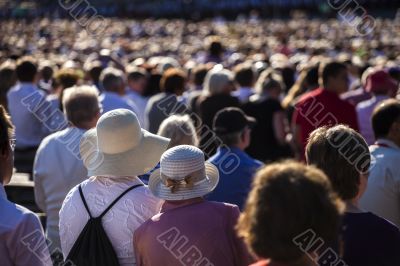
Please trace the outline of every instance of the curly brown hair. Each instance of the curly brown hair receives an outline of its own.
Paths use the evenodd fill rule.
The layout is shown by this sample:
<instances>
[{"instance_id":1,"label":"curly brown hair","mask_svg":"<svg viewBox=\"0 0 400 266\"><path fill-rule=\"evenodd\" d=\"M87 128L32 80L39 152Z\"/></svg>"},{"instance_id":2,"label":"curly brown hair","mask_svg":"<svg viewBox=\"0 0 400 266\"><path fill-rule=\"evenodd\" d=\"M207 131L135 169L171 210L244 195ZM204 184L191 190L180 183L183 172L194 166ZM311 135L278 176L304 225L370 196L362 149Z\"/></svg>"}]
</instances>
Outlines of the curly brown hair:
<instances>
[{"instance_id":1,"label":"curly brown hair","mask_svg":"<svg viewBox=\"0 0 400 266\"><path fill-rule=\"evenodd\" d=\"M294 244L294 239L302 233L311 229L328 244L336 240L339 228L340 218L343 208L343 204L336 194L332 190L328 179L323 172L312 166L306 166L297 162L285 161L267 166L257 172L244 212L241 216L237 228L240 236L242 236L253 253L259 257L266 258L281 262L291 262L300 259L304 254L300 248Z\"/></svg>"}]
</instances>

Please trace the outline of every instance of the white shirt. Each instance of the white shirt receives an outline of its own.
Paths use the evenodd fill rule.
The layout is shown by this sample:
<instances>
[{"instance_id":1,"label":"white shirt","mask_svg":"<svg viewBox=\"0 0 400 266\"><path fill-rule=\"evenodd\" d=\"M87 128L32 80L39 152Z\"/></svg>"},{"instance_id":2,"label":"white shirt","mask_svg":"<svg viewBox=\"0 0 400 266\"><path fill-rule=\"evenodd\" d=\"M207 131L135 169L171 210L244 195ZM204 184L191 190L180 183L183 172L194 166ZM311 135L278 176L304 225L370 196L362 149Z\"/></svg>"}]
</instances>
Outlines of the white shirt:
<instances>
[{"instance_id":1,"label":"white shirt","mask_svg":"<svg viewBox=\"0 0 400 266\"><path fill-rule=\"evenodd\" d=\"M53 244L52 248L61 248L59 237L59 212L65 197L72 188L83 181L87 178L87 171L82 162L79 151L80 139L86 130L71 127L51 135L45 138L40 145L36 154L34 166L35 200L37 204L47 215L46 233L48 238Z\"/></svg>"},{"instance_id":2,"label":"white shirt","mask_svg":"<svg viewBox=\"0 0 400 266\"><path fill-rule=\"evenodd\" d=\"M100 101L102 105L103 110L103 114L109 111L121 108L127 109L132 111L136 114L138 114L138 109L136 105L130 100L123 97L114 92L110 92L104 91L100 96Z\"/></svg>"},{"instance_id":3,"label":"white shirt","mask_svg":"<svg viewBox=\"0 0 400 266\"><path fill-rule=\"evenodd\" d=\"M390 221L400 227L400 148L394 143L388 140L378 139L377 143L388 146L386 147L375 145L371 146L370 149L372 162L366 191L360 200L360 206L364 209L384 218Z\"/></svg>"},{"instance_id":4,"label":"white shirt","mask_svg":"<svg viewBox=\"0 0 400 266\"><path fill-rule=\"evenodd\" d=\"M125 97L129 100L133 102L137 108L137 113L140 122L142 126L142 128L147 128L144 123L145 123L145 112L147 104L147 103L149 99L148 97L145 97L134 91L130 90L128 90L127 94Z\"/></svg>"},{"instance_id":5,"label":"white shirt","mask_svg":"<svg viewBox=\"0 0 400 266\"><path fill-rule=\"evenodd\" d=\"M53 106L46 98L45 94L37 88L37 86L31 83L17 83L7 94L8 106L12 121L15 127L16 142L17 148L25 148L38 147L43 138L52 132L57 131L66 127L67 123L66 119L61 111L53 110Z\"/></svg>"},{"instance_id":6,"label":"white shirt","mask_svg":"<svg viewBox=\"0 0 400 266\"><path fill-rule=\"evenodd\" d=\"M52 264L41 225L39 219L34 213L23 207L8 201L6 195L3 185L0 183L0 264L3 266L28 265L33 266L50 266Z\"/></svg>"},{"instance_id":7,"label":"white shirt","mask_svg":"<svg viewBox=\"0 0 400 266\"><path fill-rule=\"evenodd\" d=\"M376 95L378 96L374 96L370 99L357 104L356 110L359 128L361 134L365 139L368 145L372 145L374 143L375 139L372 127L371 117L374 109L380 102L389 98L389 96L383 95Z\"/></svg>"},{"instance_id":8,"label":"white shirt","mask_svg":"<svg viewBox=\"0 0 400 266\"><path fill-rule=\"evenodd\" d=\"M136 265L133 247L133 235L135 230L143 223L161 210L162 201L152 196L150 192L146 186L141 186L130 191L114 205L112 209L103 217L102 222L104 228L113 246L121 265ZM126 190L131 187L138 184L144 184L136 177L92 177L81 183L84 196L93 217L97 217L121 194ZM65 259L89 219L89 215L86 210L79 194L79 184L69 192L60 211L60 235L62 251Z\"/></svg>"}]
</instances>

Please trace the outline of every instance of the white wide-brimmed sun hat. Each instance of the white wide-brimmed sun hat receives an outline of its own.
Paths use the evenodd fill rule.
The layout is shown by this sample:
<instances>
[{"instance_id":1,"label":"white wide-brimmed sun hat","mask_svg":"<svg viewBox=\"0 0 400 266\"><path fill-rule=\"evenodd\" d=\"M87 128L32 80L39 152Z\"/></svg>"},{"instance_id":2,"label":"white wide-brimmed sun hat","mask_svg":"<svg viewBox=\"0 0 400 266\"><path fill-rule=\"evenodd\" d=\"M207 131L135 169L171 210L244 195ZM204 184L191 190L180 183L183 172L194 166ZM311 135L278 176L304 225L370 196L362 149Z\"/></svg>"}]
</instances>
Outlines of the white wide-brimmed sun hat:
<instances>
[{"instance_id":1,"label":"white wide-brimmed sun hat","mask_svg":"<svg viewBox=\"0 0 400 266\"><path fill-rule=\"evenodd\" d=\"M97 127L88 131L82 137L80 145L80 153L84 164L88 171L88 176L106 176L110 177L121 176L134 176L141 175L150 171L157 165L163 152L168 148L169 139L156 135L152 134L141 128L137 117L132 111L125 109L117 109L108 112L102 115L97 123Z\"/></svg>"},{"instance_id":2,"label":"white wide-brimmed sun hat","mask_svg":"<svg viewBox=\"0 0 400 266\"><path fill-rule=\"evenodd\" d=\"M219 180L219 173L217 167L210 163L205 162L204 153L196 147L188 145L180 145L168 150L162 155L160 163L160 169L155 170L150 176L149 183L149 188L153 195L159 198L172 201L192 199L193 198L201 197L213 191L217 185Z\"/></svg>"}]
</instances>

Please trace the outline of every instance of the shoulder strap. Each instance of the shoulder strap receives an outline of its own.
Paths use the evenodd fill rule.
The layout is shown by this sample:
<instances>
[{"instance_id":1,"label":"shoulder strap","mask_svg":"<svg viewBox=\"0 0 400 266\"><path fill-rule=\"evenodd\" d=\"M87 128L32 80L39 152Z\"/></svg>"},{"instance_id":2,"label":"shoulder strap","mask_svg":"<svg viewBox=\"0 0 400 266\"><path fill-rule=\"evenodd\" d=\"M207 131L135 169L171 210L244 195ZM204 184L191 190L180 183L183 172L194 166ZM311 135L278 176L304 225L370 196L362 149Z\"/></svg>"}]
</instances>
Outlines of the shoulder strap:
<instances>
[{"instance_id":1,"label":"shoulder strap","mask_svg":"<svg viewBox=\"0 0 400 266\"><path fill-rule=\"evenodd\" d=\"M86 201L82 191L81 185L79 185L79 190L80 196L84 204L85 208L87 211L91 219L92 218L93 218L89 209Z\"/></svg>"},{"instance_id":2,"label":"shoulder strap","mask_svg":"<svg viewBox=\"0 0 400 266\"><path fill-rule=\"evenodd\" d=\"M143 184L140 184L133 186L129 188L126 190L111 203L100 215L98 218L101 219L115 204L125 195L130 191L138 187L143 186Z\"/></svg>"}]
</instances>

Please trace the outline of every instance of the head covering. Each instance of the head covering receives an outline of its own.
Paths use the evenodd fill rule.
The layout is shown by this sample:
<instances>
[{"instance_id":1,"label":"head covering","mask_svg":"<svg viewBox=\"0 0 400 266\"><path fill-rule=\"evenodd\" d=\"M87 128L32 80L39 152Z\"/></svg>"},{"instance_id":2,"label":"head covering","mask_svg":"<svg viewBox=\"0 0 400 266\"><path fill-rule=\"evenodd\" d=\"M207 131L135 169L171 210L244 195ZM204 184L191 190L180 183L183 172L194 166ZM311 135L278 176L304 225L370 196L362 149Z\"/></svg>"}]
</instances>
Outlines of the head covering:
<instances>
[{"instance_id":1,"label":"head covering","mask_svg":"<svg viewBox=\"0 0 400 266\"><path fill-rule=\"evenodd\" d=\"M213 191L217 185L219 180L219 173L217 168L212 164L205 161L203 152L196 147L188 145L180 145L168 150L162 155L160 163L160 169L155 170L150 176L149 183L149 190L157 197L166 200L173 201L184 200L201 197Z\"/></svg>"},{"instance_id":2,"label":"head covering","mask_svg":"<svg viewBox=\"0 0 400 266\"><path fill-rule=\"evenodd\" d=\"M377 94L387 94L390 92L396 93L398 89L398 84L386 71L382 70L377 70L369 75L367 78L365 90L372 93Z\"/></svg>"},{"instance_id":3,"label":"head covering","mask_svg":"<svg viewBox=\"0 0 400 266\"><path fill-rule=\"evenodd\" d=\"M213 124L213 129L217 134L221 135L239 132L247 126L252 128L256 123L256 119L250 116L246 116L244 112L240 109L235 107L229 107L221 110L217 113L214 119Z\"/></svg>"},{"instance_id":4,"label":"head covering","mask_svg":"<svg viewBox=\"0 0 400 266\"><path fill-rule=\"evenodd\" d=\"M154 168L159 161L162 154L167 148L169 143L169 139L152 134L141 128L137 117L132 111L125 109L117 109L108 112L101 116L95 129L88 130L82 138L80 146L80 151L83 162L88 171L88 176L134 176L141 175L148 172Z\"/></svg>"}]
</instances>

